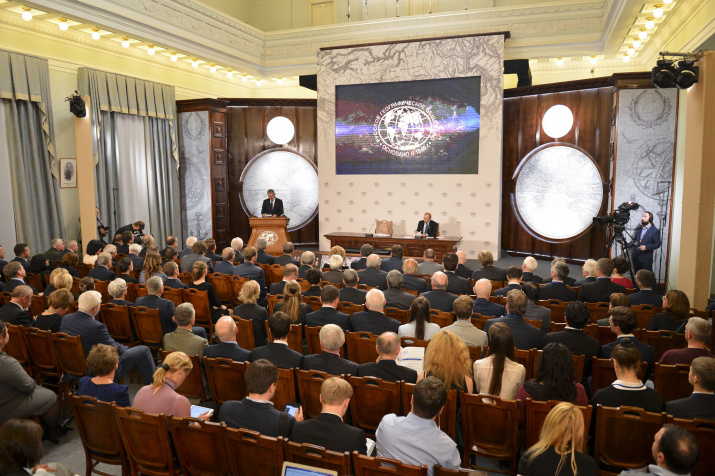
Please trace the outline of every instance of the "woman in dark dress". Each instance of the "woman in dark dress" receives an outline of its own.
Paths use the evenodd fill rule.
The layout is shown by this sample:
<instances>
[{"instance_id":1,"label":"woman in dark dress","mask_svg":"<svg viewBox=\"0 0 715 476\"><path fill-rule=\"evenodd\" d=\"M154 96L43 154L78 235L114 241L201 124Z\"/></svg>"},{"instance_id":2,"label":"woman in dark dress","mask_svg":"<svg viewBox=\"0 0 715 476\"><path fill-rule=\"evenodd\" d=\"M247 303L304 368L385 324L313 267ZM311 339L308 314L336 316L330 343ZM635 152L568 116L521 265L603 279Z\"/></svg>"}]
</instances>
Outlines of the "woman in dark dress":
<instances>
[{"instance_id":1,"label":"woman in dark dress","mask_svg":"<svg viewBox=\"0 0 715 476\"><path fill-rule=\"evenodd\" d=\"M78 395L83 396L91 396L105 402L115 402L118 407L126 407L130 406L130 402L128 390L128 385L114 383L114 379L119 360L117 349L112 346L101 344L94 345L87 357L86 362L89 370L96 377L91 377L85 376L80 379L78 389Z\"/></svg>"},{"instance_id":2,"label":"woman in dark dress","mask_svg":"<svg viewBox=\"0 0 715 476\"><path fill-rule=\"evenodd\" d=\"M305 318L308 313L312 312L312 308L309 304L302 302L302 297L300 285L295 281L290 281L285 285L284 292L284 297L282 302L276 304L274 308L274 312L281 311L287 314L290 318L292 324L305 324Z\"/></svg>"},{"instance_id":3,"label":"woman in dark dress","mask_svg":"<svg viewBox=\"0 0 715 476\"><path fill-rule=\"evenodd\" d=\"M205 291L208 293L209 305L211 309L212 319L214 323L223 315L229 315L229 312L226 306L222 304L218 297L212 284L206 281L206 277L208 273L208 268L205 261L198 261L194 263L192 271L194 281L187 286L200 291Z\"/></svg>"},{"instance_id":4,"label":"woman in dark dress","mask_svg":"<svg viewBox=\"0 0 715 476\"><path fill-rule=\"evenodd\" d=\"M67 252L62 256L61 263L60 267L65 269L69 272L72 277L79 279L80 275L76 267L79 262L79 258L75 253L71 252Z\"/></svg>"},{"instance_id":5,"label":"woman in dark dress","mask_svg":"<svg viewBox=\"0 0 715 476\"><path fill-rule=\"evenodd\" d=\"M74 297L70 291L66 289L58 289L50 294L47 298L48 309L41 314L35 317L34 327L43 330L48 330L52 332L59 332L61 321L63 316L69 313L71 304L74 302Z\"/></svg>"},{"instance_id":6,"label":"woman in dark dress","mask_svg":"<svg viewBox=\"0 0 715 476\"><path fill-rule=\"evenodd\" d=\"M684 292L677 290L669 290L662 299L663 307L665 312L656 314L652 318L649 325L648 330L666 330L684 333L686 324L690 313L690 305L688 297Z\"/></svg>"},{"instance_id":7,"label":"woman in dark dress","mask_svg":"<svg viewBox=\"0 0 715 476\"><path fill-rule=\"evenodd\" d=\"M255 280L250 280L244 283L239 294L239 298L243 303L233 309L233 315L245 319L251 320L253 325L254 337L256 347L266 345L268 341L265 323L268 318L268 313L265 308L256 304L260 294L260 285Z\"/></svg>"},{"instance_id":8,"label":"woman in dark dress","mask_svg":"<svg viewBox=\"0 0 715 476\"><path fill-rule=\"evenodd\" d=\"M30 260L30 274L40 275L42 279L43 284L47 284L50 275L52 270L51 269L49 260L45 256L44 254L35 254Z\"/></svg>"}]
</instances>

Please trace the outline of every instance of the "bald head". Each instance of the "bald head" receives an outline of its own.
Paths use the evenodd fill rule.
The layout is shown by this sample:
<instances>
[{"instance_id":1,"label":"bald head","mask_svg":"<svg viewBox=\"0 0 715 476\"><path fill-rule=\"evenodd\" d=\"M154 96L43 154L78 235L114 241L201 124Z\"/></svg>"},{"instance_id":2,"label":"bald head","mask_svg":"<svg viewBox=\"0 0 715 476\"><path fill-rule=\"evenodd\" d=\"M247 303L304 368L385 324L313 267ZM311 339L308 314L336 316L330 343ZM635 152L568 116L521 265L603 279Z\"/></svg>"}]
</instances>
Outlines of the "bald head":
<instances>
[{"instance_id":1,"label":"bald head","mask_svg":"<svg viewBox=\"0 0 715 476\"><path fill-rule=\"evenodd\" d=\"M378 289L372 289L367 293L366 298L366 306L369 310L383 313L383 311L386 300L382 291Z\"/></svg>"},{"instance_id":2,"label":"bald head","mask_svg":"<svg viewBox=\"0 0 715 476\"><path fill-rule=\"evenodd\" d=\"M399 336L393 332L385 332L378 337L376 344L376 348L381 360L396 360L401 348Z\"/></svg>"},{"instance_id":3,"label":"bald head","mask_svg":"<svg viewBox=\"0 0 715 476\"><path fill-rule=\"evenodd\" d=\"M482 298L487 299L491 293L492 288L492 284L490 280L486 279L481 279L477 281L477 282L474 288L477 298Z\"/></svg>"},{"instance_id":4,"label":"bald head","mask_svg":"<svg viewBox=\"0 0 715 476\"><path fill-rule=\"evenodd\" d=\"M215 333L219 338L223 342L236 342L237 328L235 322L231 316L223 316L216 322L215 327Z\"/></svg>"},{"instance_id":5,"label":"bald head","mask_svg":"<svg viewBox=\"0 0 715 476\"><path fill-rule=\"evenodd\" d=\"M456 254L458 258L458 264L462 264L462 265L466 264L467 258L467 256L465 252L463 251L457 251Z\"/></svg>"},{"instance_id":6,"label":"bald head","mask_svg":"<svg viewBox=\"0 0 715 476\"><path fill-rule=\"evenodd\" d=\"M433 289L446 290L448 280L447 275L442 272L438 271L433 274L431 278L431 284Z\"/></svg>"},{"instance_id":7,"label":"bald head","mask_svg":"<svg viewBox=\"0 0 715 476\"><path fill-rule=\"evenodd\" d=\"M369 268L378 268L379 270L381 263L381 259L379 255L375 254L372 254L367 257L366 262L366 267Z\"/></svg>"}]
</instances>

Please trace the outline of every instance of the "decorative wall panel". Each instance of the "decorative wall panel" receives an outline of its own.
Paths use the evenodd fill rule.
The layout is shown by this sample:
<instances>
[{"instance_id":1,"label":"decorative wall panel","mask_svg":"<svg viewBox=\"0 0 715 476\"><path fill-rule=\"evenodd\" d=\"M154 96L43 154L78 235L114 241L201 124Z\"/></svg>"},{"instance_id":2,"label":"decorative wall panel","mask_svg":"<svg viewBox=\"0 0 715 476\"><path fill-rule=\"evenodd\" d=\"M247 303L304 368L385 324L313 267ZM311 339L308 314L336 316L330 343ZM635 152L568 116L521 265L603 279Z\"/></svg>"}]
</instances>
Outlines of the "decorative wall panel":
<instances>
[{"instance_id":1,"label":"decorative wall panel","mask_svg":"<svg viewBox=\"0 0 715 476\"><path fill-rule=\"evenodd\" d=\"M208 111L178 113L178 117L180 152L180 174L183 240L190 236L195 236L200 239L212 237L211 193L211 152L209 147L210 133Z\"/></svg>"}]
</instances>

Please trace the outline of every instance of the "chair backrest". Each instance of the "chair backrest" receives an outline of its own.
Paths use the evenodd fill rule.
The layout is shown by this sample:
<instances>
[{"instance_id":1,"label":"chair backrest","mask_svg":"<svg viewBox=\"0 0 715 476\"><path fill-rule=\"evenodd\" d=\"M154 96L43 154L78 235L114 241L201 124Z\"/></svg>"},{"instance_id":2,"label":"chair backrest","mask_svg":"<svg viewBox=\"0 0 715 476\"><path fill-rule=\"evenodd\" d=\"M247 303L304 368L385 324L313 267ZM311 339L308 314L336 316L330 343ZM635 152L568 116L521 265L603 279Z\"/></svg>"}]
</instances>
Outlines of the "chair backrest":
<instances>
[{"instance_id":1,"label":"chair backrest","mask_svg":"<svg viewBox=\"0 0 715 476\"><path fill-rule=\"evenodd\" d=\"M193 276L191 272L180 272L179 277L180 281L183 283L187 285L193 282Z\"/></svg>"},{"instance_id":2,"label":"chair backrest","mask_svg":"<svg viewBox=\"0 0 715 476\"><path fill-rule=\"evenodd\" d=\"M418 339L414 337L401 337L401 347L408 347L410 346L415 347L422 347L426 349L429 343L429 340L424 340Z\"/></svg>"},{"instance_id":3,"label":"chair backrest","mask_svg":"<svg viewBox=\"0 0 715 476\"><path fill-rule=\"evenodd\" d=\"M584 366L585 364L585 355L579 354L572 354L574 366L575 382L582 382ZM536 376L538 367L538 363L544 350L532 349L532 376Z\"/></svg>"},{"instance_id":4,"label":"chair backrest","mask_svg":"<svg viewBox=\"0 0 715 476\"><path fill-rule=\"evenodd\" d=\"M143 297L148 296L148 290L146 286L146 284L140 283L133 285L134 291L137 298L139 297Z\"/></svg>"},{"instance_id":5,"label":"chair backrest","mask_svg":"<svg viewBox=\"0 0 715 476\"><path fill-rule=\"evenodd\" d=\"M231 400L242 400L247 394L245 386L245 373L249 364L246 362L236 362L226 358L207 358L202 359L207 379L213 400L221 404Z\"/></svg>"},{"instance_id":6,"label":"chair backrest","mask_svg":"<svg viewBox=\"0 0 715 476\"><path fill-rule=\"evenodd\" d=\"M18 339L24 339L24 345L27 350L27 355L33 366L36 377L40 380L44 377L60 378L61 372L52 339L52 334L50 331L40 330L36 328L22 328L22 336ZM12 336L10 341L12 342L14 336Z\"/></svg>"},{"instance_id":7,"label":"chair backrest","mask_svg":"<svg viewBox=\"0 0 715 476\"><path fill-rule=\"evenodd\" d=\"M484 346L467 346L470 354L470 359L472 363L486 356L486 352L488 347Z\"/></svg>"},{"instance_id":8,"label":"chair backrest","mask_svg":"<svg viewBox=\"0 0 715 476\"><path fill-rule=\"evenodd\" d=\"M617 408L611 408L598 405L596 409L596 427L594 457L595 462L602 461L606 464L622 468L635 469L645 467L652 462L652 447L654 436L666 422L666 413L653 413L647 412L640 408L624 406ZM628 444L624 444L627 440Z\"/></svg>"},{"instance_id":9,"label":"chair backrest","mask_svg":"<svg viewBox=\"0 0 715 476\"><path fill-rule=\"evenodd\" d=\"M654 361L659 361L663 354L667 351L673 349L679 349L687 347L687 343L685 339L684 333L679 333L661 330L659 331L646 331L644 335L643 342L654 347Z\"/></svg>"},{"instance_id":10,"label":"chair backrest","mask_svg":"<svg viewBox=\"0 0 715 476\"><path fill-rule=\"evenodd\" d=\"M600 359L595 356L592 357L592 361L591 398L595 394L598 389L608 387L616 380L616 376L612 359ZM640 379L644 376L647 365L645 362L641 362L637 373Z\"/></svg>"},{"instance_id":11,"label":"chair backrest","mask_svg":"<svg viewBox=\"0 0 715 476\"><path fill-rule=\"evenodd\" d=\"M388 475L411 476L427 476L428 472L428 465L417 466L406 464L394 459L378 457L373 457L361 455L357 452L353 452L353 460L355 472L355 476L381 476Z\"/></svg>"},{"instance_id":12,"label":"chair backrest","mask_svg":"<svg viewBox=\"0 0 715 476\"><path fill-rule=\"evenodd\" d=\"M240 292L244 284L249 281L249 278L240 276L232 276L228 279L231 286L232 300L233 307L241 304L239 297Z\"/></svg>"},{"instance_id":13,"label":"chair backrest","mask_svg":"<svg viewBox=\"0 0 715 476\"><path fill-rule=\"evenodd\" d=\"M190 358L193 367L186 377L184 381L176 390L176 392L190 399L199 399L202 403L206 401L206 396L203 382L201 361L197 355L191 355ZM164 361L166 357L174 351L161 350L160 357L161 361Z\"/></svg>"},{"instance_id":14,"label":"chair backrest","mask_svg":"<svg viewBox=\"0 0 715 476\"><path fill-rule=\"evenodd\" d=\"M0 292L0 304L4 306L4 305L8 304L11 300L11 293L7 292Z\"/></svg>"},{"instance_id":15,"label":"chair backrest","mask_svg":"<svg viewBox=\"0 0 715 476\"><path fill-rule=\"evenodd\" d=\"M597 334L596 338L599 342L601 346L607 345L608 343L613 342L615 338L614 334L609 326L597 326Z\"/></svg>"},{"instance_id":16,"label":"chair backrest","mask_svg":"<svg viewBox=\"0 0 715 476\"><path fill-rule=\"evenodd\" d=\"M244 429L224 428L227 451L231 466L231 474L237 476L276 476L280 475L284 459L283 452L283 437L275 438L264 436L257 432Z\"/></svg>"},{"instance_id":17,"label":"chair backrest","mask_svg":"<svg viewBox=\"0 0 715 476\"><path fill-rule=\"evenodd\" d=\"M487 321L493 317L491 317L476 313L473 313L471 319L472 324L476 327L481 330L484 330Z\"/></svg>"},{"instance_id":18,"label":"chair backrest","mask_svg":"<svg viewBox=\"0 0 715 476\"><path fill-rule=\"evenodd\" d=\"M535 319L523 318L523 320L531 325L536 328L540 330L542 326L542 321L540 320Z\"/></svg>"},{"instance_id":19,"label":"chair backrest","mask_svg":"<svg viewBox=\"0 0 715 476\"><path fill-rule=\"evenodd\" d=\"M598 302L594 303L586 303L589 310L590 318L590 322L595 322L600 319L608 317L609 306L609 302Z\"/></svg>"},{"instance_id":20,"label":"chair backrest","mask_svg":"<svg viewBox=\"0 0 715 476\"><path fill-rule=\"evenodd\" d=\"M93 267L94 266L81 262L79 262L75 267L77 270L80 276L80 278L83 278L87 276L89 272Z\"/></svg>"},{"instance_id":21,"label":"chair backrest","mask_svg":"<svg viewBox=\"0 0 715 476\"><path fill-rule=\"evenodd\" d=\"M73 396L70 399L72 410L83 447L87 455L92 455L106 463L110 460L115 460L115 464L120 464L125 468L126 460L125 451L118 428L113 403L105 402L89 396Z\"/></svg>"},{"instance_id":22,"label":"chair backrest","mask_svg":"<svg viewBox=\"0 0 715 476\"><path fill-rule=\"evenodd\" d=\"M129 308L131 318L137 338L142 344L154 349L162 348L164 335L161 323L160 314L158 309L152 309L142 306Z\"/></svg>"},{"instance_id":23,"label":"chair backrest","mask_svg":"<svg viewBox=\"0 0 715 476\"><path fill-rule=\"evenodd\" d=\"M493 292L504 287L504 281L498 280L490 280L492 286L491 293L492 295L493 293Z\"/></svg>"},{"instance_id":24,"label":"chair backrest","mask_svg":"<svg viewBox=\"0 0 715 476\"><path fill-rule=\"evenodd\" d=\"M26 341L24 338L24 328L21 326L6 324L7 330L10 335L9 341L4 350L9 355L16 359L28 372L32 377L32 361L29 356L28 349L26 345Z\"/></svg>"},{"instance_id":25,"label":"chair backrest","mask_svg":"<svg viewBox=\"0 0 715 476\"><path fill-rule=\"evenodd\" d=\"M365 309L364 305L360 305L347 301L340 301L337 308L338 311L345 313L351 316L355 313L364 311Z\"/></svg>"},{"instance_id":26,"label":"chair backrest","mask_svg":"<svg viewBox=\"0 0 715 476\"><path fill-rule=\"evenodd\" d=\"M274 264L272 265L267 265L267 269L264 269L268 282L273 283L277 283L283 280L283 275L284 265Z\"/></svg>"},{"instance_id":27,"label":"chair backrest","mask_svg":"<svg viewBox=\"0 0 715 476\"><path fill-rule=\"evenodd\" d=\"M296 370L297 387L305 418L314 418L322 412L322 405L319 400L321 384L331 376L325 372L310 370Z\"/></svg>"},{"instance_id":28,"label":"chair backrest","mask_svg":"<svg viewBox=\"0 0 715 476\"><path fill-rule=\"evenodd\" d=\"M178 418L172 417L169 421L173 443L184 475L227 475L231 473L229 457L225 449L224 424L206 422L200 419L190 418Z\"/></svg>"},{"instance_id":29,"label":"chair backrest","mask_svg":"<svg viewBox=\"0 0 715 476\"><path fill-rule=\"evenodd\" d=\"M165 286L161 295L162 298L172 301L176 307L183 303L183 299L181 289L173 288Z\"/></svg>"},{"instance_id":30,"label":"chair backrest","mask_svg":"<svg viewBox=\"0 0 715 476\"><path fill-rule=\"evenodd\" d=\"M284 443L284 452L286 461L325 469L329 470L336 471L338 475L346 475L350 474L350 453L346 452L342 453L331 451L319 446L304 443L300 444L285 440Z\"/></svg>"},{"instance_id":31,"label":"chair backrest","mask_svg":"<svg viewBox=\"0 0 715 476\"><path fill-rule=\"evenodd\" d=\"M688 380L690 366L681 364L675 365L662 365L656 361L653 380L654 384L654 388L661 396L663 401L666 402L689 397L692 392L692 388Z\"/></svg>"},{"instance_id":32,"label":"chair backrest","mask_svg":"<svg viewBox=\"0 0 715 476\"><path fill-rule=\"evenodd\" d=\"M301 324L291 324L290 330L287 338L288 346L291 349L299 353L303 354L303 332ZM266 329L268 339L271 343L274 340L270 329L268 320L266 320L264 324Z\"/></svg>"},{"instance_id":33,"label":"chair backrest","mask_svg":"<svg viewBox=\"0 0 715 476\"><path fill-rule=\"evenodd\" d=\"M372 334L365 332L346 332L346 338L347 354L349 359L359 364L375 362L378 356L376 345L378 335Z\"/></svg>"},{"instance_id":34,"label":"chair backrest","mask_svg":"<svg viewBox=\"0 0 715 476\"><path fill-rule=\"evenodd\" d=\"M690 432L698 441L700 448L700 457L695 467L691 472L692 476L708 476L712 474L712 457L715 453L715 421L700 419L689 420L672 418L672 416L668 416L668 422L680 426Z\"/></svg>"},{"instance_id":35,"label":"chair backrest","mask_svg":"<svg viewBox=\"0 0 715 476\"><path fill-rule=\"evenodd\" d=\"M386 220L376 220L376 224L375 233L378 234L383 234L392 235L393 231L393 225L392 221Z\"/></svg>"},{"instance_id":36,"label":"chair backrest","mask_svg":"<svg viewBox=\"0 0 715 476\"><path fill-rule=\"evenodd\" d=\"M350 376L347 381L353 386L353 395L351 399L350 408L353 425L364 429L367 433L374 434L380 422L385 415L392 413L399 414L400 410L400 384L396 382L389 382L375 377L354 377Z\"/></svg>"},{"instance_id":37,"label":"chair backrest","mask_svg":"<svg viewBox=\"0 0 715 476\"><path fill-rule=\"evenodd\" d=\"M511 459L518 449L519 401L505 400L494 396L467 394L462 393L461 400L462 428L465 448L470 450L473 446L477 447L476 453L483 456L502 459Z\"/></svg>"},{"instance_id":38,"label":"chair backrest","mask_svg":"<svg viewBox=\"0 0 715 476\"><path fill-rule=\"evenodd\" d=\"M392 318L397 320L403 325L409 323L409 310L401 310L396 308L388 307L384 309L385 315Z\"/></svg>"},{"instance_id":39,"label":"chair backrest","mask_svg":"<svg viewBox=\"0 0 715 476\"><path fill-rule=\"evenodd\" d=\"M102 299L102 303L106 303L113 298L109 293L108 288L109 282L107 281L95 280L95 291L100 292Z\"/></svg>"},{"instance_id":40,"label":"chair backrest","mask_svg":"<svg viewBox=\"0 0 715 476\"><path fill-rule=\"evenodd\" d=\"M529 448L538 442L541 429L549 412L557 405L562 402L556 400L542 401L536 401L529 398L521 404L525 406L526 421L524 433L524 447ZM582 412L584 420L584 432L583 445L580 451L586 453L590 425L593 409L591 405L585 406L576 406Z\"/></svg>"},{"instance_id":41,"label":"chair backrest","mask_svg":"<svg viewBox=\"0 0 715 476\"><path fill-rule=\"evenodd\" d=\"M34 287L39 290L45 289L45 284L42 275L38 274L28 273L25 278L25 281L30 285Z\"/></svg>"},{"instance_id":42,"label":"chair backrest","mask_svg":"<svg viewBox=\"0 0 715 476\"><path fill-rule=\"evenodd\" d=\"M442 328L452 325L454 322L454 318L453 313L441 311L436 309L430 309L430 322L438 325Z\"/></svg>"},{"instance_id":43,"label":"chair backrest","mask_svg":"<svg viewBox=\"0 0 715 476\"><path fill-rule=\"evenodd\" d=\"M320 297L316 296L302 296L302 301L305 303L309 304L313 310L313 311L317 311L321 309L322 307L322 302Z\"/></svg>"},{"instance_id":44,"label":"chair backrest","mask_svg":"<svg viewBox=\"0 0 715 476\"><path fill-rule=\"evenodd\" d=\"M514 353L516 362L524 366L526 371L526 380L530 379L532 376L532 370L533 369L532 358L533 356L531 350L516 349L515 347Z\"/></svg>"},{"instance_id":45,"label":"chair backrest","mask_svg":"<svg viewBox=\"0 0 715 476\"><path fill-rule=\"evenodd\" d=\"M197 326L203 327L209 331L209 341L213 333L212 331L213 327L211 310L207 291L201 291L197 289L190 288L186 289L182 289L182 297L184 302L193 304L195 311L195 322Z\"/></svg>"},{"instance_id":46,"label":"chair backrest","mask_svg":"<svg viewBox=\"0 0 715 476\"><path fill-rule=\"evenodd\" d=\"M211 273L207 275L207 281L213 285L215 291L217 296L222 303L227 304L232 303L232 290L230 282L228 276L220 273Z\"/></svg>"},{"instance_id":47,"label":"chair backrest","mask_svg":"<svg viewBox=\"0 0 715 476\"><path fill-rule=\"evenodd\" d=\"M47 306L45 302L45 298L42 296L33 295L31 299L31 303L28 311L31 316L35 317L47 310Z\"/></svg>"},{"instance_id":48,"label":"chair backrest","mask_svg":"<svg viewBox=\"0 0 715 476\"><path fill-rule=\"evenodd\" d=\"M233 318L238 329L237 342L239 346L247 350L253 350L255 347L255 339L252 320L244 319L234 314Z\"/></svg>"},{"instance_id":49,"label":"chair backrest","mask_svg":"<svg viewBox=\"0 0 715 476\"><path fill-rule=\"evenodd\" d=\"M551 311L551 323L565 323L565 317L564 312L569 303L558 300L541 300L536 304L549 308Z\"/></svg>"},{"instance_id":50,"label":"chair backrest","mask_svg":"<svg viewBox=\"0 0 715 476\"><path fill-rule=\"evenodd\" d=\"M304 327L306 337L308 354L317 354L322 352L320 344L319 333L323 326L310 327L309 325ZM343 357L343 349L341 346L341 357Z\"/></svg>"},{"instance_id":51,"label":"chair backrest","mask_svg":"<svg viewBox=\"0 0 715 476\"><path fill-rule=\"evenodd\" d=\"M301 289L301 293L304 293L310 289L311 285L308 281L302 278L297 278L296 281L300 285Z\"/></svg>"},{"instance_id":52,"label":"chair backrest","mask_svg":"<svg viewBox=\"0 0 715 476\"><path fill-rule=\"evenodd\" d=\"M663 312L663 308L646 304L640 305L634 305L630 307L635 311L638 324L638 328L647 329L652 318L656 313Z\"/></svg>"},{"instance_id":53,"label":"chair backrest","mask_svg":"<svg viewBox=\"0 0 715 476\"><path fill-rule=\"evenodd\" d=\"M109 303L101 305L99 319L106 327L109 333L115 341L131 346L135 346L135 340L132 328L131 318L128 306Z\"/></svg>"},{"instance_id":54,"label":"chair backrest","mask_svg":"<svg viewBox=\"0 0 715 476\"><path fill-rule=\"evenodd\" d=\"M448 391L448 397L441 414L437 417L436 421L441 430L448 434L454 441L456 437L456 428L458 391L455 388ZM402 411L402 415L407 416L411 409L411 400L414 392L415 384L411 384L400 381L400 388Z\"/></svg>"},{"instance_id":55,"label":"chair backrest","mask_svg":"<svg viewBox=\"0 0 715 476\"><path fill-rule=\"evenodd\" d=\"M275 305L279 302L283 300L283 295L269 295L271 294L267 295L268 307L268 314L271 315L275 312L274 311Z\"/></svg>"},{"instance_id":56,"label":"chair backrest","mask_svg":"<svg viewBox=\"0 0 715 476\"><path fill-rule=\"evenodd\" d=\"M147 474L165 474L174 475L179 473L179 466L174 457L173 446L170 439L167 419L164 414L150 414L134 408L113 407L115 414L120 434L132 468L132 474L142 473Z\"/></svg>"},{"instance_id":57,"label":"chair backrest","mask_svg":"<svg viewBox=\"0 0 715 476\"><path fill-rule=\"evenodd\" d=\"M473 470L463 468L455 469L444 468L437 464L433 466L434 476L446 476L459 475L468 476L473 474Z\"/></svg>"},{"instance_id":58,"label":"chair backrest","mask_svg":"<svg viewBox=\"0 0 715 476\"><path fill-rule=\"evenodd\" d=\"M88 374L84 352L80 336L71 336L65 333L52 333L52 338L54 349L58 364L64 373L75 378L79 378Z\"/></svg>"},{"instance_id":59,"label":"chair backrest","mask_svg":"<svg viewBox=\"0 0 715 476\"><path fill-rule=\"evenodd\" d=\"M277 410L282 411L284 410L287 403L296 402L295 370L292 368L287 369L283 368L278 368L279 375L276 387L276 392L274 396L271 400Z\"/></svg>"}]
</instances>

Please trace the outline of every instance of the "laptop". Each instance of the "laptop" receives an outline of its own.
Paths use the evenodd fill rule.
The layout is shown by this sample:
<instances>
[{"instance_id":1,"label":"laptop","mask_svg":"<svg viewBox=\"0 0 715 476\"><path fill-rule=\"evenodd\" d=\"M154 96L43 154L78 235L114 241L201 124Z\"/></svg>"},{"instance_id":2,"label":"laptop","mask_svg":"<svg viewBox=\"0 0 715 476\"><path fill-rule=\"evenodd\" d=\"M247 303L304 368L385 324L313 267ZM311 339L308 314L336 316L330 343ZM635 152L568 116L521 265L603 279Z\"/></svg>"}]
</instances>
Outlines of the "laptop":
<instances>
[{"instance_id":1,"label":"laptop","mask_svg":"<svg viewBox=\"0 0 715 476\"><path fill-rule=\"evenodd\" d=\"M322 468L294 463L285 461L283 465L281 476L339 476L336 471L329 470Z\"/></svg>"}]
</instances>

